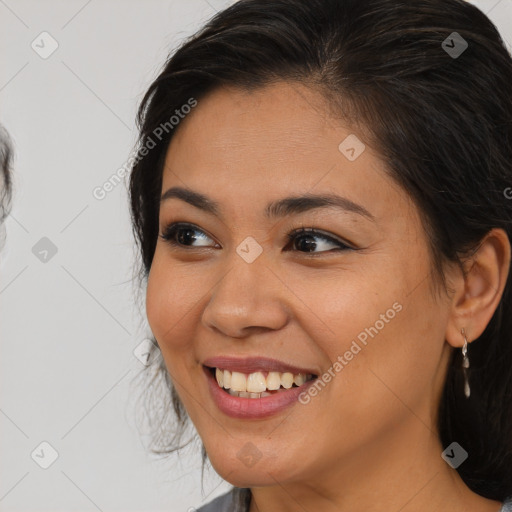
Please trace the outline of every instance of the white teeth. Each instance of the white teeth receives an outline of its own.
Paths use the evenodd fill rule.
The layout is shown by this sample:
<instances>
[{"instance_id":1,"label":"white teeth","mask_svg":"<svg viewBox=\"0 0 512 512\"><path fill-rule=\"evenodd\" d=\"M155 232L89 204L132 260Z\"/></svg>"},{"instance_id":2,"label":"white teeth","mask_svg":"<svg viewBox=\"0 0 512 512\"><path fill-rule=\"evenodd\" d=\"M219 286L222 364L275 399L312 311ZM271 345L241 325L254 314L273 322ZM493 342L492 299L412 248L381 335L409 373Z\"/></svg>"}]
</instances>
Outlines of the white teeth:
<instances>
[{"instance_id":1,"label":"white teeth","mask_svg":"<svg viewBox=\"0 0 512 512\"><path fill-rule=\"evenodd\" d=\"M252 392L256 392L254 393L265 391L267 388L267 383L264 375L260 372L250 373L247 379L247 391Z\"/></svg>"},{"instance_id":2,"label":"white teeth","mask_svg":"<svg viewBox=\"0 0 512 512\"><path fill-rule=\"evenodd\" d=\"M286 389L288 389L292 387L294 378L292 373L288 372L282 374L281 379L281 385Z\"/></svg>"},{"instance_id":3,"label":"white teeth","mask_svg":"<svg viewBox=\"0 0 512 512\"><path fill-rule=\"evenodd\" d=\"M306 376L303 374L296 374L298 375L294 375L293 382L298 386L303 385L306 380Z\"/></svg>"},{"instance_id":4,"label":"white teeth","mask_svg":"<svg viewBox=\"0 0 512 512\"><path fill-rule=\"evenodd\" d=\"M216 371L216 379L218 383L219 387L223 387L224 376L224 372L217 368Z\"/></svg>"},{"instance_id":5,"label":"white teeth","mask_svg":"<svg viewBox=\"0 0 512 512\"><path fill-rule=\"evenodd\" d=\"M224 370L223 375L224 373L223 381L223 385L225 389L229 389L231 385L231 372L227 370Z\"/></svg>"},{"instance_id":6,"label":"white teeth","mask_svg":"<svg viewBox=\"0 0 512 512\"><path fill-rule=\"evenodd\" d=\"M229 391L231 395L249 398L258 398L272 395L267 391L277 391L281 388L290 389L293 385L300 386L312 377L312 375L301 373L295 375L290 372L286 372L282 373L273 371L268 372L266 379L263 372L259 371L249 374L245 374L240 372L224 370L216 368L215 373L216 379L219 386Z\"/></svg>"},{"instance_id":7,"label":"white teeth","mask_svg":"<svg viewBox=\"0 0 512 512\"><path fill-rule=\"evenodd\" d=\"M272 394L265 391L260 393L255 393L243 392L235 391L231 389L227 389L228 393L233 396L241 397L246 398L261 398L269 396Z\"/></svg>"},{"instance_id":8,"label":"white teeth","mask_svg":"<svg viewBox=\"0 0 512 512\"><path fill-rule=\"evenodd\" d=\"M281 374L278 372L269 372L266 380L267 382L267 389L270 390L278 390L281 385Z\"/></svg>"},{"instance_id":9,"label":"white teeth","mask_svg":"<svg viewBox=\"0 0 512 512\"><path fill-rule=\"evenodd\" d=\"M238 372L232 372L231 376L231 380L230 389L234 390L235 391L246 391L246 382L247 382L245 374Z\"/></svg>"}]
</instances>

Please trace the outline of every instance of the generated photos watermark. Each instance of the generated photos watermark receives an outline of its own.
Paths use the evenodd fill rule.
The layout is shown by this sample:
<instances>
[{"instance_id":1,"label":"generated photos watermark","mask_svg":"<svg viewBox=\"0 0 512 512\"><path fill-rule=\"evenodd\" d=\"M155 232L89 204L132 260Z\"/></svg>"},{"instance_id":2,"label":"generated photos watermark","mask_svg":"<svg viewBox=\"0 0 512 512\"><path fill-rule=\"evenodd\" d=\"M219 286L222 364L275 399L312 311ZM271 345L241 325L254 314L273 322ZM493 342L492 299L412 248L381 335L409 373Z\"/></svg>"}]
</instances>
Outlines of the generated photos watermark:
<instances>
[{"instance_id":1,"label":"generated photos watermark","mask_svg":"<svg viewBox=\"0 0 512 512\"><path fill-rule=\"evenodd\" d=\"M392 307L386 310L374 324L374 325L366 328L357 335L357 341L354 339L349 349L342 355L338 355L336 361L321 376L317 378L315 382L299 395L298 400L301 404L305 405L309 403L313 397L317 396L322 389L340 372L345 368L354 357L361 352L362 348L367 345L368 337L374 338L403 308L400 303L395 302ZM362 344L358 345L358 340Z\"/></svg>"},{"instance_id":2,"label":"generated photos watermark","mask_svg":"<svg viewBox=\"0 0 512 512\"><path fill-rule=\"evenodd\" d=\"M169 134L180 122L198 104L197 100L193 98L189 98L189 100L178 109L175 109L175 113L166 122L162 123L152 131L152 135L147 137L144 145L133 152L123 165L114 173L100 186L95 187L92 192L94 198L101 201L115 188L130 171L132 167L149 154L152 149L156 147L157 143L155 139L161 141L165 135Z\"/></svg>"}]
</instances>

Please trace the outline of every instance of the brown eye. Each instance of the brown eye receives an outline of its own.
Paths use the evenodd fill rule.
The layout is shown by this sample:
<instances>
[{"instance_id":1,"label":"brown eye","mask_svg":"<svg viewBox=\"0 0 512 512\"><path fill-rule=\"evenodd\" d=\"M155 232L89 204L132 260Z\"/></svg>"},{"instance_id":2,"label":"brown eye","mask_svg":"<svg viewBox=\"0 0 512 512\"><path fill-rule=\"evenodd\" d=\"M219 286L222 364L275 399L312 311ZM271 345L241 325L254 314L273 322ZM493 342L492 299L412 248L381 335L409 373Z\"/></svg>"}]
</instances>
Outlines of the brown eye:
<instances>
[{"instance_id":1,"label":"brown eye","mask_svg":"<svg viewBox=\"0 0 512 512\"><path fill-rule=\"evenodd\" d=\"M190 224L178 223L174 223L167 226L163 233L160 237L172 245L187 247L206 247L212 245L206 242L211 239L201 230Z\"/></svg>"},{"instance_id":2,"label":"brown eye","mask_svg":"<svg viewBox=\"0 0 512 512\"><path fill-rule=\"evenodd\" d=\"M288 239L294 248L300 252L315 253L329 252L328 246L334 246L335 250L344 250L351 249L351 247L337 239L312 229L301 228L287 235ZM324 250L316 251L317 247Z\"/></svg>"}]
</instances>

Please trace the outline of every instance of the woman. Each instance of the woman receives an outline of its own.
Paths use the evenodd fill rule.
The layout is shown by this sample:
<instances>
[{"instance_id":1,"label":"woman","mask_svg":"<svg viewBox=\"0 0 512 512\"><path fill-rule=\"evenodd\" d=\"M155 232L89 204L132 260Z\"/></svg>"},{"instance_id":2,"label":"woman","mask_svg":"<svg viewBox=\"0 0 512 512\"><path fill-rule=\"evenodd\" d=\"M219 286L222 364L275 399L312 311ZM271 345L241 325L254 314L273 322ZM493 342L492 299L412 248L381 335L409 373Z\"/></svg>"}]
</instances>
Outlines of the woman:
<instances>
[{"instance_id":1,"label":"woman","mask_svg":"<svg viewBox=\"0 0 512 512\"><path fill-rule=\"evenodd\" d=\"M158 370L178 419L164 425L164 435L178 425L174 438L160 452L174 451L189 417L202 440L203 452L219 475L235 487L200 511L407 511L494 512L512 510L512 319L510 258L512 163L512 61L495 27L480 10L461 0L242 0L217 15L173 54L145 95L139 113L139 151L130 182L132 220L141 256L141 284L146 285L146 313L160 358ZM148 386L148 400L155 399L155 388Z\"/></svg>"}]
</instances>

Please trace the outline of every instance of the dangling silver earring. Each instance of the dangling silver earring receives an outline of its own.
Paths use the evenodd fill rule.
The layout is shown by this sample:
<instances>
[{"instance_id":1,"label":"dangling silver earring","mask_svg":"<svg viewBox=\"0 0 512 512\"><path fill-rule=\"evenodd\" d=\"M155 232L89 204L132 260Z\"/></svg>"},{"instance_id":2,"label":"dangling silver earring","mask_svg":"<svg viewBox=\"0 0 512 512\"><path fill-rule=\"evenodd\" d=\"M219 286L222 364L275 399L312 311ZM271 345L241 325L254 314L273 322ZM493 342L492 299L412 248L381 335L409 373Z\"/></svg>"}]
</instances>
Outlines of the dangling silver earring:
<instances>
[{"instance_id":1,"label":"dangling silver earring","mask_svg":"<svg viewBox=\"0 0 512 512\"><path fill-rule=\"evenodd\" d=\"M469 359L467 355L467 345L468 345L466 336L464 328L462 327L461 332L464 337L464 345L462 348L462 352L463 358L462 365L464 377L464 391L466 398L469 398L470 394L469 378L468 377Z\"/></svg>"}]
</instances>

